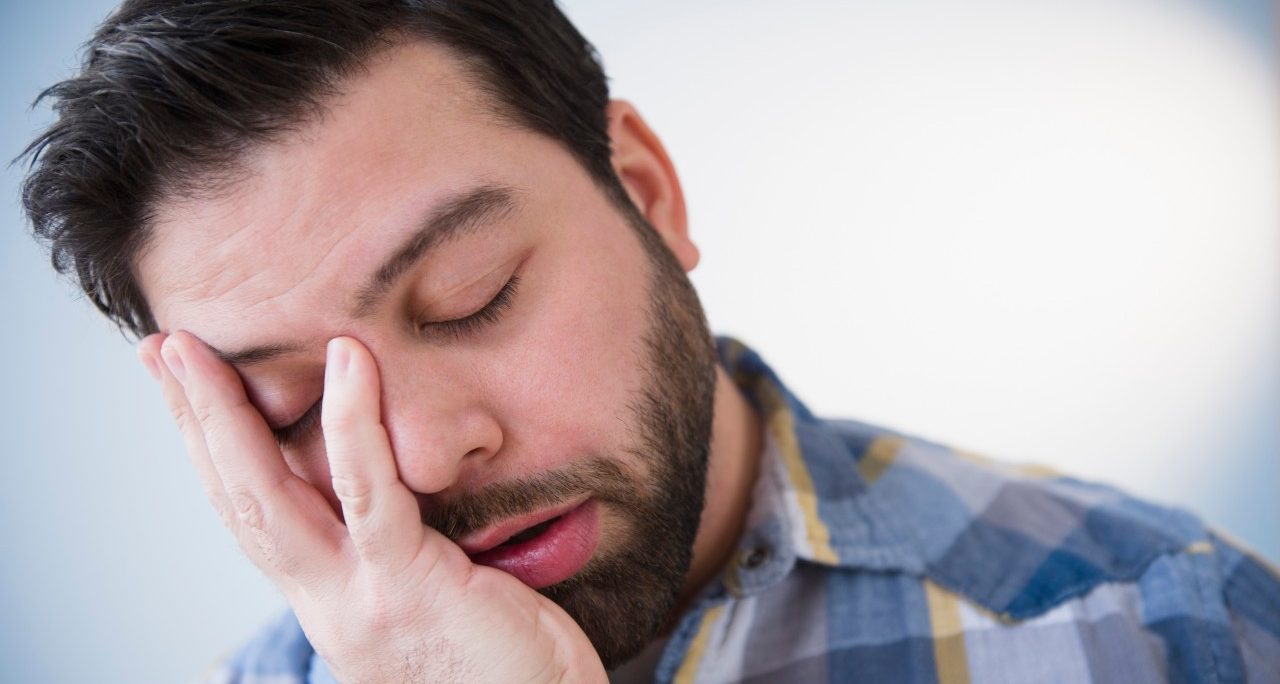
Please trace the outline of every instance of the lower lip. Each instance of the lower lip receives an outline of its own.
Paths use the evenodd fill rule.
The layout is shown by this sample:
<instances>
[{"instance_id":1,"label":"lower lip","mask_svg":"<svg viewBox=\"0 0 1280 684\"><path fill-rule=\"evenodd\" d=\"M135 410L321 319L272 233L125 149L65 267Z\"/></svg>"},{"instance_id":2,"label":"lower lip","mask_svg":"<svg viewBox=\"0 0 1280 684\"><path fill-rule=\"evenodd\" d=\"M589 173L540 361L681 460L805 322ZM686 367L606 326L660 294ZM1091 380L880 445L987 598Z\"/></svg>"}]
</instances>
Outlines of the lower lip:
<instances>
[{"instance_id":1,"label":"lower lip","mask_svg":"<svg viewBox=\"0 0 1280 684\"><path fill-rule=\"evenodd\" d=\"M519 543L497 547L472 556L473 563L496 568L512 575L531 588L540 589L569 579L586 565L594 552L598 542L597 506L593 500L588 500L559 518L538 536Z\"/></svg>"}]
</instances>

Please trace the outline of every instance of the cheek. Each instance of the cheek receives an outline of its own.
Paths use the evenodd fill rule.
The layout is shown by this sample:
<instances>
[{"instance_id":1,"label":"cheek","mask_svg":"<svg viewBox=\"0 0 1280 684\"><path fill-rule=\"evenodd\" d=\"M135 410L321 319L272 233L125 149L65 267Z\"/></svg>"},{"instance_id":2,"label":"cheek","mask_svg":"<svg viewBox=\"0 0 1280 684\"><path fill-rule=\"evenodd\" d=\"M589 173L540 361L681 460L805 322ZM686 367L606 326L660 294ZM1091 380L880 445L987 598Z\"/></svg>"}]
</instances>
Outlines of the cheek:
<instances>
[{"instance_id":1,"label":"cheek","mask_svg":"<svg viewBox=\"0 0 1280 684\"><path fill-rule=\"evenodd\" d=\"M514 364L519 383L508 383L514 394L505 398L504 422L508 444L521 460L519 470L548 469L589 455L610 457L617 455L618 446L635 440L628 432L633 420L627 406L638 394L642 377L643 347L642 338L646 328L644 278L648 273L629 268L627 254L603 254L611 248L605 244L572 250L577 256L563 261L553 276L547 277L545 305L519 336Z\"/></svg>"}]
</instances>

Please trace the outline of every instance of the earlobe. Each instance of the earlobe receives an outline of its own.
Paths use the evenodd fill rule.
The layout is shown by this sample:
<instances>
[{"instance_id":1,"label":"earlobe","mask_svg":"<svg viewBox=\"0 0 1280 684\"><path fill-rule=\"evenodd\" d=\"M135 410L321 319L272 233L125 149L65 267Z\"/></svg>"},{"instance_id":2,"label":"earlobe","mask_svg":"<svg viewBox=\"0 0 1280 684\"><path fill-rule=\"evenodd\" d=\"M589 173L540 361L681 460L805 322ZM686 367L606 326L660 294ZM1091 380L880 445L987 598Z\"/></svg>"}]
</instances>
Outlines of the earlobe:
<instances>
[{"instance_id":1,"label":"earlobe","mask_svg":"<svg viewBox=\"0 0 1280 684\"><path fill-rule=\"evenodd\" d=\"M685 202L679 180L672 163L660 141L631 103L614 99L606 108L614 171L634 204L661 236L684 269L690 272L699 261L699 251L689 237Z\"/></svg>"}]
</instances>

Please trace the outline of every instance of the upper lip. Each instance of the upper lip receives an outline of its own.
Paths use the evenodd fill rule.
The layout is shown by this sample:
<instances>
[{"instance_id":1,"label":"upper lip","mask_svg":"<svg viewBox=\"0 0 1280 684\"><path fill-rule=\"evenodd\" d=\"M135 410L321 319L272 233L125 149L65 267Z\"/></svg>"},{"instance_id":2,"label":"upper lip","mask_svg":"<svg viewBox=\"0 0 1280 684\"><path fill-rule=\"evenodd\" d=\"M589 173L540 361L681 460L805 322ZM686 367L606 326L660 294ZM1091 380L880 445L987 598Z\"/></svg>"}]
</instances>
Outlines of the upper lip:
<instances>
[{"instance_id":1,"label":"upper lip","mask_svg":"<svg viewBox=\"0 0 1280 684\"><path fill-rule=\"evenodd\" d=\"M573 510L585 502L586 497L581 497L571 501L524 515L505 519L478 530L466 533L454 541L470 557L498 546L523 531L563 515Z\"/></svg>"}]
</instances>

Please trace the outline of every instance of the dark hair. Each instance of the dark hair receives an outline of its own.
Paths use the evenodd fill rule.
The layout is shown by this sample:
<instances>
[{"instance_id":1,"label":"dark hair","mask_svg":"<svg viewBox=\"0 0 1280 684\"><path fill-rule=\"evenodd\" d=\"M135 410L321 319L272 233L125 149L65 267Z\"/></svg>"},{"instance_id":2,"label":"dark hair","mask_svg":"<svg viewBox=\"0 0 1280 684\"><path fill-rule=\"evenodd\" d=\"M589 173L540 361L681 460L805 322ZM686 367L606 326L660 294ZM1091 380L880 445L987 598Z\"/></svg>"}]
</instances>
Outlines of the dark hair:
<instances>
[{"instance_id":1,"label":"dark hair","mask_svg":"<svg viewBox=\"0 0 1280 684\"><path fill-rule=\"evenodd\" d=\"M562 142L619 208L634 211L612 169L605 115L609 88L596 52L551 0L297 0L252 2L243 0L128 0L101 25L86 47L80 73L45 90L35 102L53 98L57 120L25 149L32 165L23 185L23 203L37 239L47 244L55 270L73 277L90 300L122 329L143 337L158 328L135 277L132 262L146 240L155 204L170 194L217 186L249 148L276 139L322 112L324 98L377 50L409 37L441 44L459 57L500 116Z\"/></svg>"}]
</instances>

